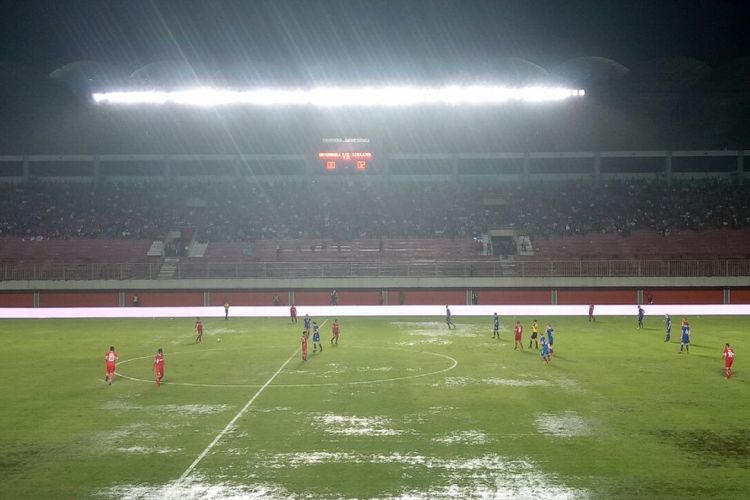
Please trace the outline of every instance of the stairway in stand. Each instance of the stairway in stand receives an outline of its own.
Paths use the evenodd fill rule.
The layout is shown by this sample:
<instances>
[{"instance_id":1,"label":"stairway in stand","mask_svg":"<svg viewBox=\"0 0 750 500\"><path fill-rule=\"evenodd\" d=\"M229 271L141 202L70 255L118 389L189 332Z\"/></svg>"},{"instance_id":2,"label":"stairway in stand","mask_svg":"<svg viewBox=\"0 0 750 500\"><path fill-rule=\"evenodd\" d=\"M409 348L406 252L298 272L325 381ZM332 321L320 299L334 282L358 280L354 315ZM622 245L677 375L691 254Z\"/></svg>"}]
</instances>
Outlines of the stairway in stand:
<instances>
[{"instance_id":1,"label":"stairway in stand","mask_svg":"<svg viewBox=\"0 0 750 500\"><path fill-rule=\"evenodd\" d=\"M157 276L157 279L170 279L174 278L176 273L178 264L179 262L179 258L173 257L168 257L164 259L164 260Z\"/></svg>"}]
</instances>

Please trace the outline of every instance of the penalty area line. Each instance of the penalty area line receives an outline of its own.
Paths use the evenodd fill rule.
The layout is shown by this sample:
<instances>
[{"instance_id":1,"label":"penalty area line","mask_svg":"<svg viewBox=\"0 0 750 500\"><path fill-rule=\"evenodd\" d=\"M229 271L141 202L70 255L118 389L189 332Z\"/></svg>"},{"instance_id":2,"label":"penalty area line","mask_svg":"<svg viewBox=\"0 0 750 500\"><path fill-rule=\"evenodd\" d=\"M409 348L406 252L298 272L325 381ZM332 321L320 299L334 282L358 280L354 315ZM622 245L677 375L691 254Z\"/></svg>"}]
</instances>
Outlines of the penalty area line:
<instances>
[{"instance_id":1,"label":"penalty area line","mask_svg":"<svg viewBox=\"0 0 750 500\"><path fill-rule=\"evenodd\" d=\"M260 395L273 381L296 355L299 351L298 347L269 379L262 385L250 399L202 452L183 473L179 478L178 482L184 481L193 471L197 466L208 454L212 449L245 413Z\"/></svg>"}]
</instances>

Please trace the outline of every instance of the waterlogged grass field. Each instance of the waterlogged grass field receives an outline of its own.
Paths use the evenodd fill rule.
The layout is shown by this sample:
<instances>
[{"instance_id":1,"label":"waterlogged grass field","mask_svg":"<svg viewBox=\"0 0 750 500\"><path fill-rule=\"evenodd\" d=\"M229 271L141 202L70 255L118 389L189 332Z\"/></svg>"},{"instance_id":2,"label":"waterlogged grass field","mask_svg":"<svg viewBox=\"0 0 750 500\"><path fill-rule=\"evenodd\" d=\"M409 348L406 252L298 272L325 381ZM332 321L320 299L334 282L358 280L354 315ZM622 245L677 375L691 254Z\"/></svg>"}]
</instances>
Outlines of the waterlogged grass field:
<instances>
[{"instance_id":1,"label":"waterlogged grass field","mask_svg":"<svg viewBox=\"0 0 750 500\"><path fill-rule=\"evenodd\" d=\"M556 330L555 355L550 366L543 365L537 350L513 351L511 327L516 318L503 318L500 341L492 338L491 318L455 318L457 329L448 331L441 318L340 318L342 332L339 346L329 345L331 318L321 318L324 350L303 363L298 349L301 328L284 319L206 319L203 344L194 344L193 320L8 320L0 322L0 403L0 497L5 498L368 498L708 498L745 498L750 490L750 338L745 317L690 317L694 341L689 354L679 354L678 332L665 344L661 320L647 317L646 330L636 330L634 318L539 318L542 329L549 320ZM118 377L110 387L104 382L104 353L112 344L119 353ZM159 346L165 350L166 383L158 389L153 382L152 359ZM724 379L721 352L727 340L737 350L734 379ZM527 348L531 318L519 318L525 326L524 343Z\"/></svg>"}]
</instances>

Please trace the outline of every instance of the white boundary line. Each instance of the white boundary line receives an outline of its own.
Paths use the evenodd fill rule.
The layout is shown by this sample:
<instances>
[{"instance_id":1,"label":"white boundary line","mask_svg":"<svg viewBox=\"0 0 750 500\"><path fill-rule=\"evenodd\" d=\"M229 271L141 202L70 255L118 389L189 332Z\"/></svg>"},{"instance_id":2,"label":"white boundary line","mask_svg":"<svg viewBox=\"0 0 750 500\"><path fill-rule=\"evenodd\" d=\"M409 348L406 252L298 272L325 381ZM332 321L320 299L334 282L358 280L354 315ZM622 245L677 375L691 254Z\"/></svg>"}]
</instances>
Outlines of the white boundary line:
<instances>
[{"instance_id":1,"label":"white boundary line","mask_svg":"<svg viewBox=\"0 0 750 500\"><path fill-rule=\"evenodd\" d=\"M280 373L297 354L300 348L298 347L268 380L257 391L243 407L234 417L219 433L213 440L182 474L179 478L178 482L184 481L193 471L197 466L207 455L212 449L221 439L234 425L237 421L249 408L252 404Z\"/></svg>"}]
</instances>

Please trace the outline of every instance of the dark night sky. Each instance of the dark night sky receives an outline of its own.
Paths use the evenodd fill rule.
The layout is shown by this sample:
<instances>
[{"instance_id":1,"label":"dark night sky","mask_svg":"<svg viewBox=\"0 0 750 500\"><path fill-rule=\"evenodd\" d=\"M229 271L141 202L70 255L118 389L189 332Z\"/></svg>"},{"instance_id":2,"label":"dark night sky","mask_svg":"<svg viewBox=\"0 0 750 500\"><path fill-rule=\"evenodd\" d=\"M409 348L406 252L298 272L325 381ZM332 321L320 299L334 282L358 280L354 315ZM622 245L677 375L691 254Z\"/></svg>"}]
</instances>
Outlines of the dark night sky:
<instances>
[{"instance_id":1,"label":"dark night sky","mask_svg":"<svg viewBox=\"0 0 750 500\"><path fill-rule=\"evenodd\" d=\"M50 0L0 1L0 60L29 64L47 71L74 60L90 59L117 64L132 69L154 61L169 59L212 65L245 61L283 61L332 63L402 64L427 58L469 65L475 61L510 56L526 58L542 65L554 64L568 58L589 55L609 57L631 66L656 57L683 55L695 57L715 66L750 53L750 38L742 31L750 12L749 1L695 0L578 0L460 1L438 0L324 1L282 0L264 1Z\"/></svg>"}]
</instances>

